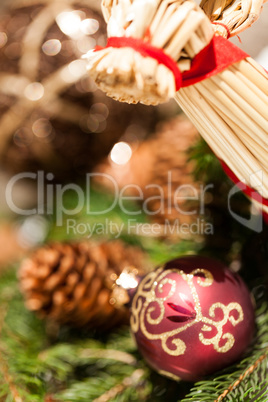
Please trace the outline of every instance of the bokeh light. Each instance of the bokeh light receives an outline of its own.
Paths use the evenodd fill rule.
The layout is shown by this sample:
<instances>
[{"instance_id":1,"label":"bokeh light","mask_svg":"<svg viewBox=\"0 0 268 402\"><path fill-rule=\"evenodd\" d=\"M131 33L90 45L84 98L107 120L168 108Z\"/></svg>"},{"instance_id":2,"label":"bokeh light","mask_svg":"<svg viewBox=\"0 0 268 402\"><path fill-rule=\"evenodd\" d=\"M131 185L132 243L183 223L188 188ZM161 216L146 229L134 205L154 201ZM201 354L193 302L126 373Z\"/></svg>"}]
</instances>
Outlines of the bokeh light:
<instances>
[{"instance_id":1,"label":"bokeh light","mask_svg":"<svg viewBox=\"0 0 268 402\"><path fill-rule=\"evenodd\" d=\"M119 165L124 165L128 163L132 156L132 149L129 144L128 144L124 142L117 142L119 143L115 144L111 151L110 156L111 160L115 163Z\"/></svg>"},{"instance_id":2,"label":"bokeh light","mask_svg":"<svg viewBox=\"0 0 268 402\"><path fill-rule=\"evenodd\" d=\"M29 84L25 89L24 93L25 97L32 101L36 101L41 99L43 97L44 93L44 88L42 84L38 82L34 82L34 83Z\"/></svg>"},{"instance_id":3,"label":"bokeh light","mask_svg":"<svg viewBox=\"0 0 268 402\"><path fill-rule=\"evenodd\" d=\"M53 129L51 124L49 120L45 118L40 118L33 123L32 130L35 135L40 138L45 138L49 136L52 132Z\"/></svg>"},{"instance_id":4,"label":"bokeh light","mask_svg":"<svg viewBox=\"0 0 268 402\"><path fill-rule=\"evenodd\" d=\"M80 32L81 17L79 12L77 11L66 11L61 13L56 17L56 21L61 31L65 34L71 37L75 38Z\"/></svg>"},{"instance_id":5,"label":"bokeh light","mask_svg":"<svg viewBox=\"0 0 268 402\"><path fill-rule=\"evenodd\" d=\"M97 20L93 19L86 19L82 21L81 20L80 28L83 33L87 35L92 35L96 33L99 29L99 23Z\"/></svg>"},{"instance_id":6,"label":"bokeh light","mask_svg":"<svg viewBox=\"0 0 268 402\"><path fill-rule=\"evenodd\" d=\"M22 224L18 230L18 238L19 244L23 247L32 247L36 246L44 241L48 233L49 227L49 222L43 217L39 215L35 215L27 218Z\"/></svg>"},{"instance_id":7,"label":"bokeh light","mask_svg":"<svg viewBox=\"0 0 268 402\"><path fill-rule=\"evenodd\" d=\"M94 103L90 109L90 113L95 115L99 121L100 122L106 120L109 115L109 110L107 106L103 103Z\"/></svg>"},{"instance_id":8,"label":"bokeh light","mask_svg":"<svg viewBox=\"0 0 268 402\"><path fill-rule=\"evenodd\" d=\"M42 51L48 56L54 56L58 54L61 50L61 42L57 39L49 39L51 40L47 40L42 46Z\"/></svg>"},{"instance_id":9,"label":"bokeh light","mask_svg":"<svg viewBox=\"0 0 268 402\"><path fill-rule=\"evenodd\" d=\"M29 128L25 127L21 127L14 133L13 140L13 141L17 146L22 147L26 147L30 145L32 143L33 139L33 134Z\"/></svg>"}]
</instances>

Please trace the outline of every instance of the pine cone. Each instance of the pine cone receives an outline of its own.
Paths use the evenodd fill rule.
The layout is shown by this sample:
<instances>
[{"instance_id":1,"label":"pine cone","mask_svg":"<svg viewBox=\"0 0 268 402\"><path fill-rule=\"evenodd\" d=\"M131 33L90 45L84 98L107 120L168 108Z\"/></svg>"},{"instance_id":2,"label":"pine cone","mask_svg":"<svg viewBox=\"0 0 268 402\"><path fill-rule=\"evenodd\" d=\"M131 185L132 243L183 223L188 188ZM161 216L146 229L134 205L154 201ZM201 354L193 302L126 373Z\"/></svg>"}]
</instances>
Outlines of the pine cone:
<instances>
[{"instance_id":1,"label":"pine cone","mask_svg":"<svg viewBox=\"0 0 268 402\"><path fill-rule=\"evenodd\" d=\"M176 190L181 189L178 196L187 198L187 194L183 190L181 186L191 186L189 198L194 196L193 191L198 194L198 185L193 178L194 163L189 161L189 148L195 144L198 140L198 132L189 120L182 116L178 117L168 122L162 123L157 133L151 138L141 143L138 147L130 143L133 149L133 153L129 162L124 166L124 170L109 159L106 160L95 169L99 172L104 173L112 176L121 188L128 185L132 185L128 189L128 194L134 196L140 196L133 185L138 186L142 190L143 196L143 201L147 200L146 204L149 211L155 213L150 215L151 219L159 223L164 223L166 219L171 223L178 219L180 224L185 223L189 224L196 219L196 215L183 214L184 211L188 212L198 208L194 204L184 200L176 200L178 206L175 206ZM111 181L98 177L98 182L106 186L111 185ZM170 181L168 185L168 175L170 175ZM149 186L153 184L160 187Z\"/></svg>"},{"instance_id":2,"label":"pine cone","mask_svg":"<svg viewBox=\"0 0 268 402\"><path fill-rule=\"evenodd\" d=\"M141 270L144 263L144 256L140 250L130 246L126 246L120 241L113 241L99 244L85 241L78 243L53 243L37 250L30 259L25 260L22 264L19 273L21 289L26 301L26 305L29 310L34 311L42 318L47 318L52 321L61 324L66 324L77 327L83 326L106 329L118 324L127 322L129 313L127 308L114 306L112 298L112 289L117 278L126 267L133 266Z\"/></svg>"}]
</instances>

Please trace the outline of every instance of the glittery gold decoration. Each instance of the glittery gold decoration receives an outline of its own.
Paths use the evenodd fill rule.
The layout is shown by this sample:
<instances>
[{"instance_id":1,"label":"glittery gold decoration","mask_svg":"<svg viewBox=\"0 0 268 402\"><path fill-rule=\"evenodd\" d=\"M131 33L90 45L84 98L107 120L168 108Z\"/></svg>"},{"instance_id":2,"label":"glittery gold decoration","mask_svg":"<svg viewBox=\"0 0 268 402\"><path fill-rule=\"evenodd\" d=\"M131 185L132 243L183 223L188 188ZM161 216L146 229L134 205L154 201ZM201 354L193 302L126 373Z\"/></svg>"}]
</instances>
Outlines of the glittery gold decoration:
<instances>
[{"instance_id":1,"label":"glittery gold decoration","mask_svg":"<svg viewBox=\"0 0 268 402\"><path fill-rule=\"evenodd\" d=\"M233 346L235 342L234 336L230 333L223 334L223 327L228 321L234 326L244 320L244 314L241 305L235 302L227 304L227 306L222 303L214 303L209 310L209 318L203 315L201 306L197 290L193 280L197 276L197 284L202 287L208 287L212 285L214 280L213 275L207 270L198 268L187 274L181 270L174 269L164 270L161 268L148 274L141 282L133 301L132 308L131 327L134 334L140 329L146 338L150 340L160 340L163 350L168 354L174 356L184 355L186 348L186 344L177 336L181 333L200 322L204 324L199 335L200 342L205 345L212 345L217 352L222 353L228 352ZM178 292L176 280L170 278L169 275L174 273L180 275L189 286L194 302L195 315L192 320L170 331L163 332L159 334L151 333L148 329L148 324L153 325L159 325L165 317L165 307L164 302ZM223 318L219 321L215 321L215 312L219 308L223 314ZM204 333L210 333L215 327L217 334L212 338L206 338ZM158 311L157 318L155 316Z\"/></svg>"}]
</instances>

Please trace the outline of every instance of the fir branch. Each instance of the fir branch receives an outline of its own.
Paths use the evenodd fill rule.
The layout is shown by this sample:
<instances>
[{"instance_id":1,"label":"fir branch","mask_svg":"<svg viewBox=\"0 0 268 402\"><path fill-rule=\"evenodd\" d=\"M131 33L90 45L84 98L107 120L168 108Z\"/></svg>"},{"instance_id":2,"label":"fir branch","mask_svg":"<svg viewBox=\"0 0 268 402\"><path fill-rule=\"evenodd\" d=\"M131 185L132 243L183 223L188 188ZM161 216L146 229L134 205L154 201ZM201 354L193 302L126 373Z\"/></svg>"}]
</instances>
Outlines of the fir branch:
<instances>
[{"instance_id":1,"label":"fir branch","mask_svg":"<svg viewBox=\"0 0 268 402\"><path fill-rule=\"evenodd\" d=\"M265 352L260 358L256 360L254 364L247 369L244 373L240 375L239 379L235 381L232 385L219 396L215 402L220 402L230 393L242 383L246 378L246 377L251 375L259 366L263 361L263 360L267 359L268 351L268 347L265 351Z\"/></svg>"},{"instance_id":2,"label":"fir branch","mask_svg":"<svg viewBox=\"0 0 268 402\"><path fill-rule=\"evenodd\" d=\"M194 174L196 180L202 181L207 183L216 181L217 182L222 181L222 182L226 181L226 176L223 170L219 161L215 155L211 150L202 137L189 151L189 160L195 161L195 165Z\"/></svg>"},{"instance_id":3,"label":"fir branch","mask_svg":"<svg viewBox=\"0 0 268 402\"><path fill-rule=\"evenodd\" d=\"M109 359L117 361L126 364L133 365L137 364L137 360L134 357L134 356L128 353L121 351L117 350L101 349L85 349L80 352L80 357L84 358L105 359Z\"/></svg>"},{"instance_id":4,"label":"fir branch","mask_svg":"<svg viewBox=\"0 0 268 402\"><path fill-rule=\"evenodd\" d=\"M145 374L144 370L140 369L136 369L131 376L124 378L122 382L111 389L99 397L93 400L95 401L92 402L106 402L110 401L120 394L121 393L127 388L136 386Z\"/></svg>"},{"instance_id":5,"label":"fir branch","mask_svg":"<svg viewBox=\"0 0 268 402\"><path fill-rule=\"evenodd\" d=\"M14 402L23 402L15 385L11 376L9 372L8 365L4 356L4 349L2 345L0 343L0 371L5 382L13 398ZM3 325L4 323L5 317L7 313L8 307L7 303L3 303L1 307L0 312L0 337L1 337Z\"/></svg>"},{"instance_id":6,"label":"fir branch","mask_svg":"<svg viewBox=\"0 0 268 402\"><path fill-rule=\"evenodd\" d=\"M217 376L212 376L203 381L197 382L186 397L180 402L197 402L195 401L204 402L218 401L220 402L225 401L249 402L257 400L264 402L267 401L267 394L265 398L264 396L267 392L268 380L267 381L268 349L268 333L267 329L268 323L268 302L264 301L256 313L257 332L252 349L244 359L237 364L224 370Z\"/></svg>"}]
</instances>

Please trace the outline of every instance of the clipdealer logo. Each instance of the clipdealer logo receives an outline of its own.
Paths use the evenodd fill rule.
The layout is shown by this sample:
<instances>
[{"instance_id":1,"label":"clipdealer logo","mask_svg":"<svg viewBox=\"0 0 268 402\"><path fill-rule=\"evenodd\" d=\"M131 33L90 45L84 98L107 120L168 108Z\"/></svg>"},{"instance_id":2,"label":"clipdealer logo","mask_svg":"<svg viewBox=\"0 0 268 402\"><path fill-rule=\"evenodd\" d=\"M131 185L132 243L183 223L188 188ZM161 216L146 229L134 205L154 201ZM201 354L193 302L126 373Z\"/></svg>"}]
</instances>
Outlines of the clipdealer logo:
<instances>
[{"instance_id":1,"label":"clipdealer logo","mask_svg":"<svg viewBox=\"0 0 268 402\"><path fill-rule=\"evenodd\" d=\"M213 190L213 184L205 185L200 185L198 189L194 186L186 184L179 186L174 190L172 172L168 172L165 187L168 193L168 197L160 185L152 183L146 187L154 190L152 196L146 198L143 189L136 185L128 184L121 188L112 176L102 173L90 173L86 175L85 183L82 187L75 183L61 184L53 183L54 177L52 173L46 173L40 171L36 173L28 172L20 173L11 178L6 187L5 196L10 210L21 216L44 215L44 216L55 215L57 226L67 225L66 230L89 235L97 231L101 234L108 233L112 234L112 230L116 230L114 226L106 224L99 227L86 227L87 224L80 223L69 217L75 217L83 211L89 216L104 216L110 213L117 206L130 217L145 214L151 216L163 213L167 218L165 222L160 228L151 225L149 230L145 225L140 230L153 234L165 230L172 234L182 231L197 234L213 234L213 225L205 221L205 201L206 193ZM242 225L256 232L261 232L263 227L261 214L257 212L256 207L252 204L250 219L245 219L232 210L231 199L236 193L242 191L247 187L244 182L240 182L232 188L228 195L228 209L232 217ZM16 184L25 179L34 181L37 188L37 197L34 208L24 209L17 205L13 195ZM111 203L104 209L91 207L91 193L92 183L97 177L110 182ZM198 216L192 226L184 224L177 220L171 225L169 218L175 209L181 215L194 215ZM251 178L254 184L253 197L261 197L261 175L259 172ZM68 205L65 198L67 192L72 192L72 206ZM152 201L157 201L159 208L153 211L148 207ZM184 209L184 204L189 201L194 201L194 207L190 209ZM129 201L136 202L137 208L134 210L129 208ZM116 234L121 233L123 229L117 227ZM256 190L256 180L259 186ZM123 228L127 231L131 230Z\"/></svg>"},{"instance_id":2,"label":"clipdealer logo","mask_svg":"<svg viewBox=\"0 0 268 402\"><path fill-rule=\"evenodd\" d=\"M176 236L185 239L200 235L212 235L214 232L212 224L208 223L203 219L198 218L194 221L190 223L181 223L179 219L172 221L165 219L164 224L156 223L142 223L135 219L129 219L125 222L114 222L107 218L103 222L91 223L85 222L81 222L75 219L66 219L66 229L68 236L69 234L91 238L93 234L102 235L112 235L115 239L119 238L122 234L135 235L149 237L160 237L162 236L167 237Z\"/></svg>"}]
</instances>

